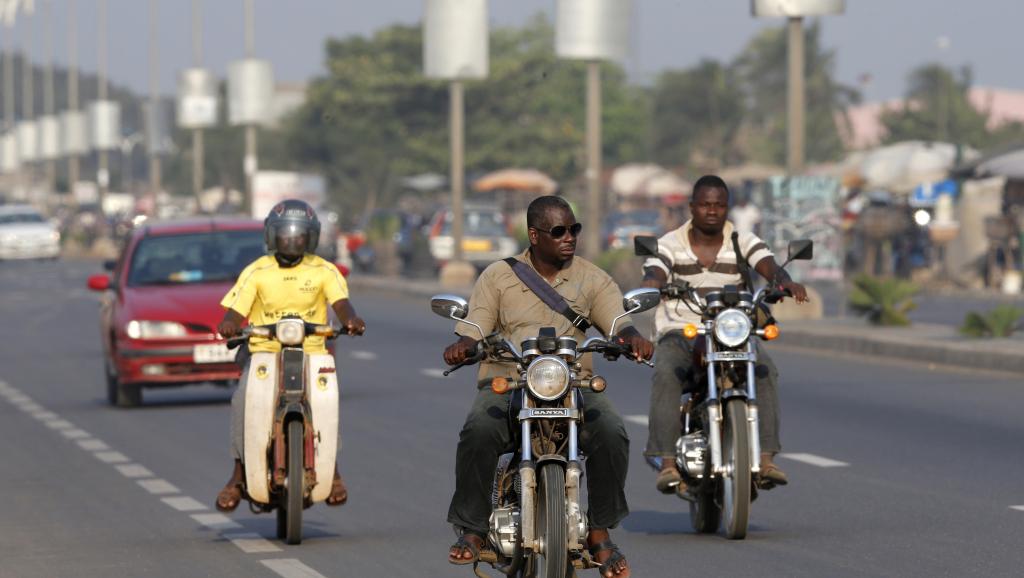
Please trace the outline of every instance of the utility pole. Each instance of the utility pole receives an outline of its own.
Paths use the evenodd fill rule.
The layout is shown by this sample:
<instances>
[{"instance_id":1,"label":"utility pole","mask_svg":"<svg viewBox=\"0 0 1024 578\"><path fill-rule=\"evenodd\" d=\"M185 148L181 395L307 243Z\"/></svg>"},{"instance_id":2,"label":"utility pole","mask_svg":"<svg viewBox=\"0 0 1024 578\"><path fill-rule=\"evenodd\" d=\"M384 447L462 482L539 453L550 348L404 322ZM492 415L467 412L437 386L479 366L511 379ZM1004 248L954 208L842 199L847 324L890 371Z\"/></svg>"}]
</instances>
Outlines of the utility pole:
<instances>
[{"instance_id":1,"label":"utility pole","mask_svg":"<svg viewBox=\"0 0 1024 578\"><path fill-rule=\"evenodd\" d=\"M803 172L805 146L804 142L805 132L804 114L805 110L805 93L804 82L805 70L803 17L797 16L788 18L788 81L787 104L787 171L789 175L797 175Z\"/></svg>"},{"instance_id":2,"label":"utility pole","mask_svg":"<svg viewBox=\"0 0 1024 578\"><path fill-rule=\"evenodd\" d=\"M160 144L157 140L161 137L160 116L162 110L160 106L158 64L159 66L158 37L158 0L150 0L150 40L150 72L150 116L148 145L150 176L149 190L151 194L158 194L162 187L160 149Z\"/></svg>"},{"instance_id":3,"label":"utility pole","mask_svg":"<svg viewBox=\"0 0 1024 578\"><path fill-rule=\"evenodd\" d=\"M46 37L46 58L44 82L44 114L49 122L56 123L55 110L55 94L53 62L53 19L52 0L45 0ZM47 150L43 151L46 155L45 167L47 191L51 193L56 193L56 162L53 157L56 153L55 147L53 151ZM47 144L56 145L56 142L50 143L48 136L48 127L40 127L42 137L47 138ZM43 131L47 131L47 137L43 136Z\"/></svg>"},{"instance_id":4,"label":"utility pole","mask_svg":"<svg viewBox=\"0 0 1024 578\"><path fill-rule=\"evenodd\" d=\"M75 117L79 110L79 85L77 61L77 0L68 0L68 44L69 48L68 83L68 108L71 117ZM68 170L69 192L73 193L75 185L80 179L79 157L75 151L68 155ZM69 135L64 135L65 139Z\"/></svg>"},{"instance_id":5,"label":"utility pole","mask_svg":"<svg viewBox=\"0 0 1024 578\"><path fill-rule=\"evenodd\" d=\"M599 234L601 218L602 191L601 182L602 165L601 88L600 61L590 60L587 64L586 120L587 160L586 178L588 189L586 217L588 228L584 236L584 249L587 256L592 259L600 254L600 241Z\"/></svg>"},{"instance_id":6,"label":"utility pole","mask_svg":"<svg viewBox=\"0 0 1024 578\"><path fill-rule=\"evenodd\" d=\"M98 0L98 100L105 103L108 97L107 76L107 46L106 42L107 30L107 0ZM100 147L98 153L98 162L97 181L99 196L99 205L102 209L109 185L109 154L106 147Z\"/></svg>"},{"instance_id":7,"label":"utility pole","mask_svg":"<svg viewBox=\"0 0 1024 578\"><path fill-rule=\"evenodd\" d=\"M243 201L243 205L246 212L251 211L254 191L253 186L254 176L258 169L258 157L257 128L256 123L250 122L245 126L245 148L244 167L246 193ZM254 0L245 0L245 58L250 59L255 58Z\"/></svg>"},{"instance_id":8,"label":"utility pole","mask_svg":"<svg viewBox=\"0 0 1024 578\"><path fill-rule=\"evenodd\" d=\"M197 201L197 209L202 210L199 203L204 183L204 150L203 129L197 127L192 130L193 158L193 172L192 177L193 191ZM192 19L193 65L196 69L202 66L202 53L203 49L202 36L201 0L192 0Z\"/></svg>"}]
</instances>

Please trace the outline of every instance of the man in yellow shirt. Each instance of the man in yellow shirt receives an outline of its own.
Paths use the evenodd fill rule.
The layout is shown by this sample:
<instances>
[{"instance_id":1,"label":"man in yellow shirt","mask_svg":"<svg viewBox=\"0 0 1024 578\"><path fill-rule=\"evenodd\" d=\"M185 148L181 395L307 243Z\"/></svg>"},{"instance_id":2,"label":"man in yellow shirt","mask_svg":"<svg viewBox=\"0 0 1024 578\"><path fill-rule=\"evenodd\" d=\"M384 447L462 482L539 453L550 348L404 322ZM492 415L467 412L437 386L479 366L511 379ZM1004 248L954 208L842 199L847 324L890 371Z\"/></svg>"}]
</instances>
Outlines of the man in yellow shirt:
<instances>
[{"instance_id":1,"label":"man in yellow shirt","mask_svg":"<svg viewBox=\"0 0 1024 578\"><path fill-rule=\"evenodd\" d=\"M320 223L310 205L298 200L287 200L276 205L265 220L265 238L269 254L259 258L244 269L236 283L220 303L227 311L217 330L224 338L239 335L243 321L247 320L253 325L273 324L283 317L296 316L309 323L324 324L328 323L327 304L331 306L348 335L363 335L366 323L358 317L349 299L347 283L335 265L313 254L319 237ZM233 472L227 484L218 494L216 504L218 511L232 512L241 501L244 475L242 467L245 384L248 371L243 361L242 377L232 400L232 450L235 459ZM331 493L326 501L328 505L342 505L347 499L347 491L336 466ZM275 352L281 350L278 342L252 337L249 342L249 352ZM308 353L327 353L323 337L310 336L304 341L303 348Z\"/></svg>"}]
</instances>

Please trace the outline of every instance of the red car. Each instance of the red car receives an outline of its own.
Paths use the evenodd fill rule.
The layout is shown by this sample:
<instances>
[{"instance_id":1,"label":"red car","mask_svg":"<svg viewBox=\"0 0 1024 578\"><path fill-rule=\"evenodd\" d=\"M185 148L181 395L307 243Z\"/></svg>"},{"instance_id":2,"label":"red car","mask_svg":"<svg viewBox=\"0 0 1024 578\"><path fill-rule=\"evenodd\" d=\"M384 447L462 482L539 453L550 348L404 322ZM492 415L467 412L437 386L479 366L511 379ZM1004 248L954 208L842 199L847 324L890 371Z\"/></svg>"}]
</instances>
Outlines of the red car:
<instances>
[{"instance_id":1,"label":"red car","mask_svg":"<svg viewBox=\"0 0 1024 578\"><path fill-rule=\"evenodd\" d=\"M177 386L210 382L219 385L232 385L241 372L234 362L235 350L228 350L215 330L225 312L219 303L245 266L265 253L262 222L239 218L214 217L156 223L144 223L133 231L117 261L105 264L112 273L90 276L88 288L104 292L100 314L108 398L111 404L134 407L142 402L142 387Z\"/></svg>"}]
</instances>

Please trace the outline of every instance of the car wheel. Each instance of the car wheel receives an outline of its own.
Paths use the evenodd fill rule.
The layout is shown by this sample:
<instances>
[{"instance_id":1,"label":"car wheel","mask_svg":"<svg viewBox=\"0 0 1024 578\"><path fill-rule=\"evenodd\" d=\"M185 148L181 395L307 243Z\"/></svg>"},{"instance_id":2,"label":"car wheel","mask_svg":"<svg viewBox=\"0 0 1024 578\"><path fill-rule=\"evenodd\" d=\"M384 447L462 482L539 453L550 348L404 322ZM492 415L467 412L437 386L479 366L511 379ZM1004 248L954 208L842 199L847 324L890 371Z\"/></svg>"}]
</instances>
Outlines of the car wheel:
<instances>
[{"instance_id":1,"label":"car wheel","mask_svg":"<svg viewBox=\"0 0 1024 578\"><path fill-rule=\"evenodd\" d=\"M129 384L120 384L117 377L108 364L105 370L106 378L107 392L108 402L112 405L119 407L134 407L142 404L142 391L140 386Z\"/></svg>"}]
</instances>

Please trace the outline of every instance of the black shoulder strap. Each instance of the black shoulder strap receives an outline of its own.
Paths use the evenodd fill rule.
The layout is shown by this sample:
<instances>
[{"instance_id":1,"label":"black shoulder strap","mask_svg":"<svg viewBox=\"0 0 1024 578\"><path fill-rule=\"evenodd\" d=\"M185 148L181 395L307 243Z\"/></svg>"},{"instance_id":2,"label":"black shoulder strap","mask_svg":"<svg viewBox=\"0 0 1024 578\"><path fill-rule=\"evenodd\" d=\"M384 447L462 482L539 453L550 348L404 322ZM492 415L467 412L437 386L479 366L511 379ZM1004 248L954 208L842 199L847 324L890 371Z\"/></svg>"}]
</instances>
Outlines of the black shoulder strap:
<instances>
[{"instance_id":1,"label":"black shoulder strap","mask_svg":"<svg viewBox=\"0 0 1024 578\"><path fill-rule=\"evenodd\" d=\"M740 272L742 280L745 286L747 291L753 291L753 287L751 279L750 268L749 264L746 258L741 252L738 239L740 234L734 230L731 237L736 259L737 266Z\"/></svg>"},{"instance_id":2,"label":"black shoulder strap","mask_svg":"<svg viewBox=\"0 0 1024 578\"><path fill-rule=\"evenodd\" d=\"M571 308L561 295L548 283L539 276L536 271L524 263L513 257L503 259L521 281L543 302L550 308L566 317L572 325L581 331L586 332L591 325L588 319Z\"/></svg>"}]
</instances>

